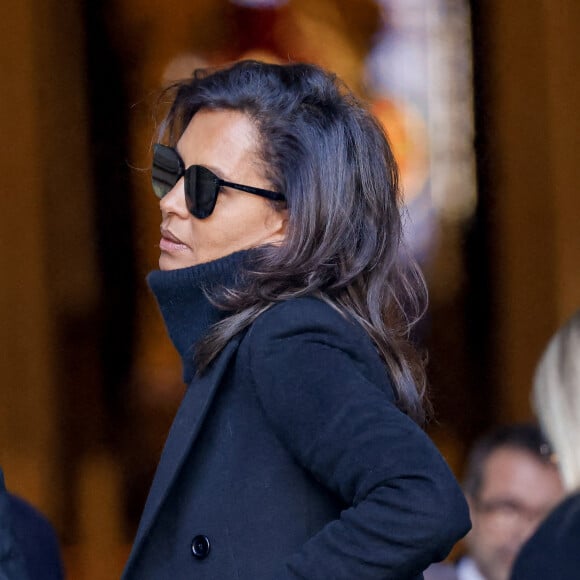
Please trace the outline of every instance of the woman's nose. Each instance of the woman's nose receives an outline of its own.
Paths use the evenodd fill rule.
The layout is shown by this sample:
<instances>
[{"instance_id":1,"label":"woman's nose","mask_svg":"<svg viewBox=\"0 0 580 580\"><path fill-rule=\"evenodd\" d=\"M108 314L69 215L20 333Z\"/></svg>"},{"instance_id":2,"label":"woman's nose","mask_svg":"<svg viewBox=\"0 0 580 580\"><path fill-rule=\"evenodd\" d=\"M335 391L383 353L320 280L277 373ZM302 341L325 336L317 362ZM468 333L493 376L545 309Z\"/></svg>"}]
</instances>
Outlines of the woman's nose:
<instances>
[{"instance_id":1,"label":"woman's nose","mask_svg":"<svg viewBox=\"0 0 580 580\"><path fill-rule=\"evenodd\" d=\"M189 214L185 200L184 187L184 179L182 176L175 185L159 202L161 211L163 215L175 214L181 217L187 217Z\"/></svg>"}]
</instances>

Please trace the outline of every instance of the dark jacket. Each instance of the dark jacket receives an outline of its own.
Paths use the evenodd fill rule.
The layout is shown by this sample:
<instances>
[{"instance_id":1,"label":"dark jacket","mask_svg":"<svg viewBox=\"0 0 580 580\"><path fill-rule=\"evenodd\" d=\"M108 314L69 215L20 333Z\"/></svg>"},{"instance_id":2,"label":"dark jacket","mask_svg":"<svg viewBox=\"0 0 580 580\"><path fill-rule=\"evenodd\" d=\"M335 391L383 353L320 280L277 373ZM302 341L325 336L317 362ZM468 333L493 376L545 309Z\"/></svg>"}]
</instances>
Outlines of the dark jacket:
<instances>
[{"instance_id":1,"label":"dark jacket","mask_svg":"<svg viewBox=\"0 0 580 580\"><path fill-rule=\"evenodd\" d=\"M154 479L124 575L124 579L275 580L405 579L418 577L430 563L445 557L455 542L470 529L465 499L447 465L423 431L395 406L391 382L366 332L317 298L301 298L276 305L257 319L248 332L231 341L207 372L190 383L173 424Z\"/></svg>"},{"instance_id":2,"label":"dark jacket","mask_svg":"<svg viewBox=\"0 0 580 580\"><path fill-rule=\"evenodd\" d=\"M0 580L15 580L20 578L23 580L29 579L25 564L24 559L15 537L12 522L11 497L5 489L3 474L0 469Z\"/></svg>"},{"instance_id":3,"label":"dark jacket","mask_svg":"<svg viewBox=\"0 0 580 580\"><path fill-rule=\"evenodd\" d=\"M568 497L555 508L523 547L516 560L511 576L512 580L577 580L580 576L580 493Z\"/></svg>"},{"instance_id":4,"label":"dark jacket","mask_svg":"<svg viewBox=\"0 0 580 580\"><path fill-rule=\"evenodd\" d=\"M52 526L46 518L28 503L16 496L8 493L5 488L2 472L0 469L0 580L61 580L64 576L63 569L57 537Z\"/></svg>"}]
</instances>

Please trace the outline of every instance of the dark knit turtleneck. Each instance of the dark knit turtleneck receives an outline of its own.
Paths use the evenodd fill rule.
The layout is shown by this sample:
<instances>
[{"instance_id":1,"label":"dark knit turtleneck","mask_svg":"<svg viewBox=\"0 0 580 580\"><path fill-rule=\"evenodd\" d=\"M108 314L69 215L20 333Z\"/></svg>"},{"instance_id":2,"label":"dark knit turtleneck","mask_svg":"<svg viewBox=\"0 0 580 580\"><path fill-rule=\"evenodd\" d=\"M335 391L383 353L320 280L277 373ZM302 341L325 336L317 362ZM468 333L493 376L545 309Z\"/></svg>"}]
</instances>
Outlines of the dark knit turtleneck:
<instances>
[{"instance_id":1,"label":"dark knit turtleneck","mask_svg":"<svg viewBox=\"0 0 580 580\"><path fill-rule=\"evenodd\" d=\"M157 301L169 335L181 357L183 366L183 378L186 384L190 383L195 374L194 352L196 344L207 332L210 327L227 314L213 305L208 298L206 292L217 287L234 287L243 269L243 265L250 253L249 251L241 251L214 261L186 268L166 271L154 270L147 277L147 282Z\"/></svg>"}]
</instances>

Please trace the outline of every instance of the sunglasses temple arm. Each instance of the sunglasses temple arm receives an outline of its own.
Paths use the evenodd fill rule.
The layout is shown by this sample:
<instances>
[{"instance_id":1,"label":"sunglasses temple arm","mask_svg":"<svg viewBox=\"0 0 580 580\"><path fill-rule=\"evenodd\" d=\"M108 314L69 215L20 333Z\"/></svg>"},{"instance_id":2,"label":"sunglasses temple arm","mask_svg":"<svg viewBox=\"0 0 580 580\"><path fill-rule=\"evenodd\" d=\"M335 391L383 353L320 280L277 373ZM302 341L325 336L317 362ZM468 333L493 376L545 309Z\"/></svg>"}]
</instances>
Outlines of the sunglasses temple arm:
<instances>
[{"instance_id":1,"label":"sunglasses temple arm","mask_svg":"<svg viewBox=\"0 0 580 580\"><path fill-rule=\"evenodd\" d=\"M262 196L275 201L285 201L286 197L282 194L275 192L258 188L251 187L222 180L219 180L219 184L223 186L230 187L242 191Z\"/></svg>"}]
</instances>

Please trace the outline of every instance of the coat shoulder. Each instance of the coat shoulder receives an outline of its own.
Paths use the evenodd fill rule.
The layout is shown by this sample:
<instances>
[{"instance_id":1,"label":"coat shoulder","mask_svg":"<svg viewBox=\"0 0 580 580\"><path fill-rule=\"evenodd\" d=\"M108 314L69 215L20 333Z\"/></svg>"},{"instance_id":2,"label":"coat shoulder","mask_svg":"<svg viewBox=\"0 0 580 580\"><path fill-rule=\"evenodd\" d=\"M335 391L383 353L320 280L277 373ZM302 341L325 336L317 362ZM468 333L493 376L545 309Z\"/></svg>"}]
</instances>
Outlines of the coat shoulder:
<instances>
[{"instance_id":1,"label":"coat shoulder","mask_svg":"<svg viewBox=\"0 0 580 580\"><path fill-rule=\"evenodd\" d=\"M523 547L516 560L512 574L512 580L531 580L549 578L556 578L563 580L577 578L580 565L580 551L578 547L580 543L580 492L568 497L553 510Z\"/></svg>"},{"instance_id":2,"label":"coat shoulder","mask_svg":"<svg viewBox=\"0 0 580 580\"><path fill-rule=\"evenodd\" d=\"M348 348L356 345L358 350L362 346L372 346L371 339L362 326L351 317L326 301L320 298L308 296L292 299L275 304L257 318L252 325L248 333L252 341L257 342L264 340L295 338L326 342L333 346Z\"/></svg>"},{"instance_id":3,"label":"coat shoulder","mask_svg":"<svg viewBox=\"0 0 580 580\"><path fill-rule=\"evenodd\" d=\"M305 296L282 301L273 305L258 318L261 324L270 324L278 322L313 325L317 323L321 325L325 323L342 326L349 326L355 323L336 307L321 298L313 296Z\"/></svg>"},{"instance_id":4,"label":"coat shoulder","mask_svg":"<svg viewBox=\"0 0 580 580\"><path fill-rule=\"evenodd\" d=\"M292 299L275 304L257 318L249 329L246 342L252 354L253 360L278 358L287 363L289 357L297 365L309 355L322 357L324 363L325 353L334 352L347 357L350 362L372 382L382 386L392 398L392 385L390 375L373 342L363 327L350 316L322 299L310 296Z\"/></svg>"}]
</instances>

